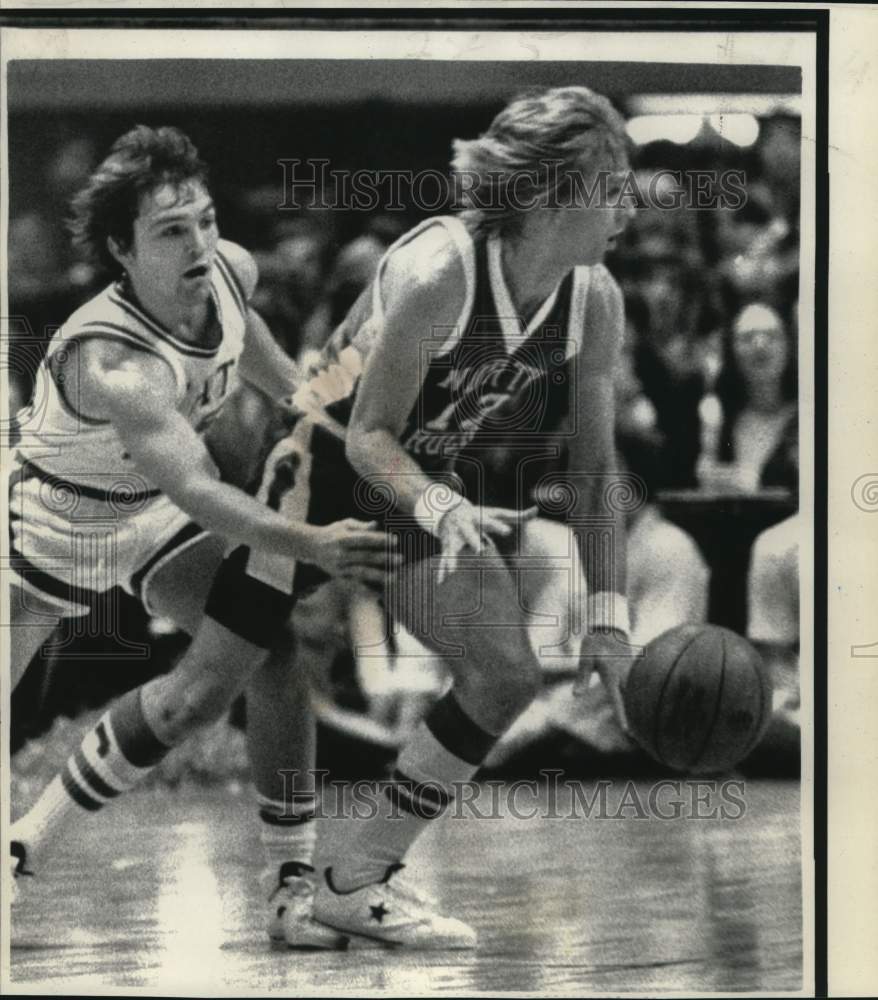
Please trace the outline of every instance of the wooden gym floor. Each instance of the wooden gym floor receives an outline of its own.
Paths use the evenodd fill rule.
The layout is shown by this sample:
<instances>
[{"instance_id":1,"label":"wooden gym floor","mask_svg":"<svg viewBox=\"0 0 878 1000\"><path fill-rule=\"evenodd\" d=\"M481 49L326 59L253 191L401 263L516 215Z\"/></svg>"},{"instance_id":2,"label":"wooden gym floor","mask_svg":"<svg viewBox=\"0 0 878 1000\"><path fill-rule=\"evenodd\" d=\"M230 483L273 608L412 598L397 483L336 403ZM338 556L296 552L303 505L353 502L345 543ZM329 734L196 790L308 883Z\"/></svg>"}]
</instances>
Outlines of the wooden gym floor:
<instances>
[{"instance_id":1,"label":"wooden gym floor","mask_svg":"<svg viewBox=\"0 0 878 1000\"><path fill-rule=\"evenodd\" d=\"M11 922L13 991L85 993L138 989L175 994L386 992L398 996L416 993L529 992L788 991L802 988L799 786L795 781L746 781L746 814L740 820L574 819L444 819L420 839L410 863L447 912L471 922L481 935L475 952L406 953L383 951L304 953L270 950L263 928L264 910L254 876L262 861L248 794L217 789L148 790L130 795L93 819L58 849L50 868L28 883ZM323 838L332 839L340 824L323 819ZM649 785L638 783L644 803ZM558 812L568 812L563 793Z\"/></svg>"}]
</instances>

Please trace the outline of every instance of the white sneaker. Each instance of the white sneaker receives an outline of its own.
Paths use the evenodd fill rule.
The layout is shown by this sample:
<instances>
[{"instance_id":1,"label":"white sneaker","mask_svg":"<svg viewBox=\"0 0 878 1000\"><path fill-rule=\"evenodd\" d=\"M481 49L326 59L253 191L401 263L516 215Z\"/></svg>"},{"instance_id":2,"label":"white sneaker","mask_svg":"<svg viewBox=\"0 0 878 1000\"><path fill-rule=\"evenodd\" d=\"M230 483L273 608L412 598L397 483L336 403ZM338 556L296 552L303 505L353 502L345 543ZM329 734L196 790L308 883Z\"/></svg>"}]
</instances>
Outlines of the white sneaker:
<instances>
[{"instance_id":1,"label":"white sneaker","mask_svg":"<svg viewBox=\"0 0 878 1000\"><path fill-rule=\"evenodd\" d=\"M351 947L364 946L404 947L418 949L470 949L476 946L476 932L460 920L441 915L436 909L436 902L399 879L391 878L405 866L398 863L389 866L382 881L355 890L339 891L333 884L331 867L325 870L324 878L315 895L312 912L315 920L349 936Z\"/></svg>"},{"instance_id":2,"label":"white sneaker","mask_svg":"<svg viewBox=\"0 0 878 1000\"><path fill-rule=\"evenodd\" d=\"M336 931L312 919L312 907L314 896L314 883L308 876L314 873L313 867L299 862L286 862L280 866L277 883L269 898L268 934L272 943L298 949L345 949L348 939Z\"/></svg>"},{"instance_id":3,"label":"white sneaker","mask_svg":"<svg viewBox=\"0 0 878 1000\"><path fill-rule=\"evenodd\" d=\"M9 854L9 863L11 871L11 889L10 898L11 904L15 905L19 898L20 892L20 880L25 876L33 876L33 872L27 868L27 851L24 844L17 840L11 840Z\"/></svg>"}]
</instances>

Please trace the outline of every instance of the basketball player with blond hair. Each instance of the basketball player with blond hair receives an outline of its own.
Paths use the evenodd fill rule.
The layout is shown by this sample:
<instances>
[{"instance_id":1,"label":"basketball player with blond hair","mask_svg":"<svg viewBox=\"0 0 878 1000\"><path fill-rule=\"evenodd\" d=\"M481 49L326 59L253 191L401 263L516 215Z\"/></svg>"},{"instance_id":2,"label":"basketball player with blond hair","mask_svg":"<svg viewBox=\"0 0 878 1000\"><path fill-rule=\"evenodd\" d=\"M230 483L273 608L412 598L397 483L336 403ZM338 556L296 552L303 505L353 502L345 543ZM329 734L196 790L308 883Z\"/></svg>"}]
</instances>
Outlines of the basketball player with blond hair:
<instances>
[{"instance_id":1,"label":"basketball player with blond hair","mask_svg":"<svg viewBox=\"0 0 878 1000\"><path fill-rule=\"evenodd\" d=\"M596 668L625 727L621 688L632 659L625 594L624 513L632 501L631 483L615 474L613 378L624 326L622 294L602 262L628 220L618 194L628 166L624 121L606 99L583 87L563 87L513 99L478 140L456 142L453 166L467 204L458 215L429 218L389 247L372 285L354 306L293 400L305 416L269 458L266 473L293 459L301 472L279 508L316 523L356 513L381 520L408 560L385 595L388 614L446 662L454 681L402 748L382 807L369 819L348 818L331 863L322 871L314 903L315 919L355 940L419 948L470 948L477 938L472 927L440 913L399 874L414 839L450 805L458 783L471 778L498 739L540 690L543 657L562 658L580 669L583 685ZM543 447L550 460L566 447L569 465L542 483L568 524L538 518L528 489L528 454ZM526 447L500 507L487 504L480 449ZM282 562L254 553L246 570L265 580L289 575ZM295 575L297 588L314 582L308 567Z\"/></svg>"}]
</instances>

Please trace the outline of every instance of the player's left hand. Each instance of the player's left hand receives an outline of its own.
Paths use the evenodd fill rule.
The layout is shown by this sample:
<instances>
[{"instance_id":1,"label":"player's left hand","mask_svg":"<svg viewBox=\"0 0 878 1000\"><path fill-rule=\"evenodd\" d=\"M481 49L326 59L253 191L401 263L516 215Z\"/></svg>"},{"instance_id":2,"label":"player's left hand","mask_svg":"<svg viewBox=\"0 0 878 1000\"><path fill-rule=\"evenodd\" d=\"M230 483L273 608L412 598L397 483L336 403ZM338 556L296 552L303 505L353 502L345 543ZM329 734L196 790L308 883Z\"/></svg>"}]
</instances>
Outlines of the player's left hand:
<instances>
[{"instance_id":1,"label":"player's left hand","mask_svg":"<svg viewBox=\"0 0 878 1000\"><path fill-rule=\"evenodd\" d=\"M585 639L581 655L581 663L578 677L574 687L574 694L578 696L583 695L587 691L592 672L597 672L608 694L617 721L624 734L632 739L628 724L623 697L624 686L636 655L636 648L631 646L627 636L617 630L606 633L596 634Z\"/></svg>"},{"instance_id":2,"label":"player's left hand","mask_svg":"<svg viewBox=\"0 0 878 1000\"><path fill-rule=\"evenodd\" d=\"M538 506L533 506L524 510L477 506L462 498L457 505L441 515L437 532L442 545L442 552L437 573L437 582L441 583L457 569L459 554L467 549L474 553L484 553L493 546L493 537L509 537L516 526L533 519L538 515Z\"/></svg>"}]
</instances>

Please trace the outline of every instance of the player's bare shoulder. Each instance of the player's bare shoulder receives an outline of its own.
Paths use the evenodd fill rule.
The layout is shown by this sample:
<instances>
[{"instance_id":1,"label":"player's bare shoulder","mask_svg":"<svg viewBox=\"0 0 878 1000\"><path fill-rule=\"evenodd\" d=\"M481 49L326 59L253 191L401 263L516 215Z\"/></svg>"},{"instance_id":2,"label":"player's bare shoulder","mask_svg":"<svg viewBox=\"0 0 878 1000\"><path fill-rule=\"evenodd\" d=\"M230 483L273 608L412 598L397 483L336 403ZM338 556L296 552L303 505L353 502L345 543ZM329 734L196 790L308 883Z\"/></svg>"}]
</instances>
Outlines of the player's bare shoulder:
<instances>
[{"instance_id":1,"label":"player's bare shoulder","mask_svg":"<svg viewBox=\"0 0 878 1000\"><path fill-rule=\"evenodd\" d=\"M217 252L229 267L244 296L245 301L249 301L253 294L258 282L258 266L251 253L239 245L229 240L219 239L217 246Z\"/></svg>"},{"instance_id":2,"label":"player's bare shoulder","mask_svg":"<svg viewBox=\"0 0 878 1000\"><path fill-rule=\"evenodd\" d=\"M158 353L134 348L129 344L109 339L90 339L80 343L75 362L65 374L68 395L75 394L79 411L83 416L102 420L111 419L123 409L151 405L175 407L177 391L175 374L169 363Z\"/></svg>"},{"instance_id":3,"label":"player's bare shoulder","mask_svg":"<svg viewBox=\"0 0 878 1000\"><path fill-rule=\"evenodd\" d=\"M596 318L604 318L610 325L617 326L624 323L624 298L620 286L607 267L603 263L591 267L591 278L587 319L590 313Z\"/></svg>"},{"instance_id":4,"label":"player's bare shoulder","mask_svg":"<svg viewBox=\"0 0 878 1000\"><path fill-rule=\"evenodd\" d=\"M618 283L604 264L599 264L590 268L589 285L584 318L583 357L589 361L591 367L608 368L613 366L621 346L625 327L623 294Z\"/></svg>"},{"instance_id":5,"label":"player's bare shoulder","mask_svg":"<svg viewBox=\"0 0 878 1000\"><path fill-rule=\"evenodd\" d=\"M465 264L458 244L445 225L437 223L428 226L393 248L389 252L380 276L381 297L386 313L397 312L430 318L431 322L453 324L459 316L467 297L467 278Z\"/></svg>"}]
</instances>

